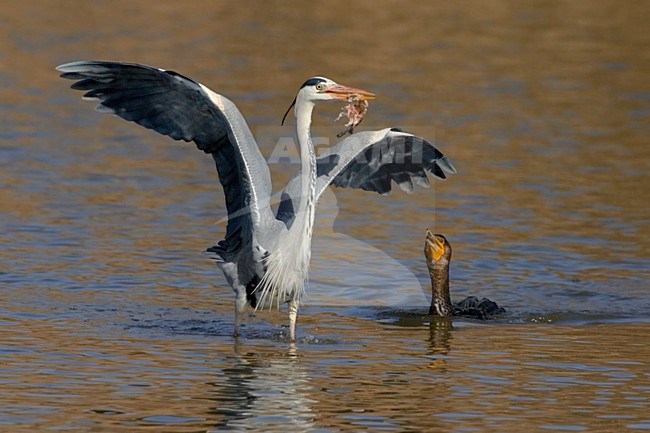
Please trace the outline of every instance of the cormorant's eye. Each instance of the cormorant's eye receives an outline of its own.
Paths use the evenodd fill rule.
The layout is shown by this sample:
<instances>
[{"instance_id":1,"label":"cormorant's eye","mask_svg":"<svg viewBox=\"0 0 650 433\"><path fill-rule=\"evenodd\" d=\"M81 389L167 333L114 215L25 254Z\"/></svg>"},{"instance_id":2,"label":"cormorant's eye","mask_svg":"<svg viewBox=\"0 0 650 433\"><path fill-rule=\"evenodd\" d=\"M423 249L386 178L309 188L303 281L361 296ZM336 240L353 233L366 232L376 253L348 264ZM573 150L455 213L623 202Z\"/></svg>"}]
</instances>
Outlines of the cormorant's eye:
<instances>
[{"instance_id":1,"label":"cormorant's eye","mask_svg":"<svg viewBox=\"0 0 650 433\"><path fill-rule=\"evenodd\" d=\"M315 84L317 85L315 86L318 91L322 91L324 89L324 85L321 83L317 83L319 84Z\"/></svg>"}]
</instances>

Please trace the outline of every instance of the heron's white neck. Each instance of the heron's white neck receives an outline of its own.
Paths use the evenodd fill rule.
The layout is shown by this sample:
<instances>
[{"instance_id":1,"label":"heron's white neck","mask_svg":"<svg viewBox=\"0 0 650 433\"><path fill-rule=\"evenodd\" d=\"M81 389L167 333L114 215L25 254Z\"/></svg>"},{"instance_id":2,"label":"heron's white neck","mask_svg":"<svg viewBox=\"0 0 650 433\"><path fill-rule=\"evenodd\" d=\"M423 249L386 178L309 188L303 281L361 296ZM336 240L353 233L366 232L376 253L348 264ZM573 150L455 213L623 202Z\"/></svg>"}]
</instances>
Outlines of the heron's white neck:
<instances>
[{"instance_id":1,"label":"heron's white neck","mask_svg":"<svg viewBox=\"0 0 650 433\"><path fill-rule=\"evenodd\" d=\"M299 96L296 105L296 127L298 140L300 148L301 166L301 195L296 220L290 229L298 231L294 234L301 239L301 249L300 254L306 262L305 267L309 267L309 262L311 250L311 241L315 216L315 190L317 173L316 158L310 130L313 108L314 110L314 103Z\"/></svg>"},{"instance_id":2,"label":"heron's white neck","mask_svg":"<svg viewBox=\"0 0 650 433\"><path fill-rule=\"evenodd\" d=\"M315 153L310 133L311 117L314 107L314 103L304 99L299 95L296 103L297 133L300 148L301 166L301 187L299 205L292 225L275 250L269 256L266 261L267 270L258 287L262 291L257 305L264 306L278 306L290 299L295 301L299 304L304 292L304 286L308 276L315 211L316 178L317 174Z\"/></svg>"},{"instance_id":3,"label":"heron's white neck","mask_svg":"<svg viewBox=\"0 0 650 433\"><path fill-rule=\"evenodd\" d=\"M298 140L300 148L301 166L301 196L299 212L303 212L308 211L309 205L314 203L315 197L316 161L315 153L310 130L312 115L314 104L312 101L305 100L299 97L296 106L296 127Z\"/></svg>"}]
</instances>

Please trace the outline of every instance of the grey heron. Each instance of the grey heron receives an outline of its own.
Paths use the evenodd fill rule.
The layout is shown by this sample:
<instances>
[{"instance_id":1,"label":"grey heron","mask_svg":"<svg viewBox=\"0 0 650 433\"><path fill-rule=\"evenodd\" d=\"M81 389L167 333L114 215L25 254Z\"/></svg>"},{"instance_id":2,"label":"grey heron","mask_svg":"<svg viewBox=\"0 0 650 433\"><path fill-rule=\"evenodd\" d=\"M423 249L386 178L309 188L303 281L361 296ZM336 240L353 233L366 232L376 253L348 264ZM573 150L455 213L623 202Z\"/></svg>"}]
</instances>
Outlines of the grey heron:
<instances>
[{"instance_id":1,"label":"grey heron","mask_svg":"<svg viewBox=\"0 0 650 433\"><path fill-rule=\"evenodd\" d=\"M386 194L391 190L391 180L408 192L414 185L429 186L426 171L441 179L457 171L443 154L428 142L395 128L353 134L316 157L310 131L312 112L317 101L346 100L351 93L365 100L375 97L371 92L344 86L324 77L309 78L300 88L294 101L297 133L302 168L287 184L281 194L281 201L275 214L271 207L272 186L269 169L242 114L230 100L195 81L176 72L134 63L94 61L78 61L57 66L62 78L76 80L71 88L85 91L84 99L99 100L96 110L116 115L179 141L193 141L199 149L213 156L224 192L228 217L225 238L209 249L235 293L235 313L234 336L238 336L241 321L248 307L264 308L288 303L290 339L295 341L295 322L308 275L315 210L319 197L330 184Z\"/></svg>"}]
</instances>

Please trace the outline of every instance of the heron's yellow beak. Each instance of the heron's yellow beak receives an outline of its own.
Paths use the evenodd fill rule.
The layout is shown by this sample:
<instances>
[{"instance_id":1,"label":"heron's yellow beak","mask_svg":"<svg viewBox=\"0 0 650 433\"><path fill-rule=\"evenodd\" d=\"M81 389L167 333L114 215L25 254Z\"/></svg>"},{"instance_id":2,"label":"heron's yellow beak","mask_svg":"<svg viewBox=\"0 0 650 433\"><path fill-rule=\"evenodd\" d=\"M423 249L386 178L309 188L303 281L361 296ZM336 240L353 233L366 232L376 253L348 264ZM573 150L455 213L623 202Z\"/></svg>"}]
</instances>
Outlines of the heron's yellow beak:
<instances>
[{"instance_id":1,"label":"heron's yellow beak","mask_svg":"<svg viewBox=\"0 0 650 433\"><path fill-rule=\"evenodd\" d=\"M439 260L445 252L444 242L441 238L433 234L427 228L427 236L425 244L425 255L430 259Z\"/></svg>"},{"instance_id":2,"label":"heron's yellow beak","mask_svg":"<svg viewBox=\"0 0 650 433\"><path fill-rule=\"evenodd\" d=\"M365 90L350 87L341 85L334 85L323 92L333 95L337 99L348 100L348 95L359 95L360 100L371 100L375 99L375 94Z\"/></svg>"}]
</instances>

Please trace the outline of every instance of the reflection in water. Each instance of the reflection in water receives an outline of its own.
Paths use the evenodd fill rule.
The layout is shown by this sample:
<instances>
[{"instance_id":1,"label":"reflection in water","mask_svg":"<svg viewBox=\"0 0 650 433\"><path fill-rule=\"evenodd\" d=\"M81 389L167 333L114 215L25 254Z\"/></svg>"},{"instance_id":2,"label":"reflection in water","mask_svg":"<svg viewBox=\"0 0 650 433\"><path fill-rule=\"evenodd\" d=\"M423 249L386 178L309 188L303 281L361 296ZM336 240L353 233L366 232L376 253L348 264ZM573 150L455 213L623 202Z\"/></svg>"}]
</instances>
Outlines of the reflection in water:
<instances>
[{"instance_id":1,"label":"reflection in water","mask_svg":"<svg viewBox=\"0 0 650 433\"><path fill-rule=\"evenodd\" d=\"M452 320L449 318L432 316L429 326L430 335L429 338L430 355L432 359L431 363L429 367L442 370L443 372L446 364L446 358L451 349L451 343L452 337L451 332L453 328Z\"/></svg>"},{"instance_id":2,"label":"reflection in water","mask_svg":"<svg viewBox=\"0 0 650 433\"><path fill-rule=\"evenodd\" d=\"M451 338L451 332L453 328L452 320L449 318L431 316L429 327L430 335L429 341L432 354L437 354L446 355L450 352Z\"/></svg>"},{"instance_id":3,"label":"reflection in water","mask_svg":"<svg viewBox=\"0 0 650 433\"><path fill-rule=\"evenodd\" d=\"M225 381L214 382L216 398L219 402L213 413L224 420L215 425L218 431L224 431L256 428L261 431L296 432L312 431L314 427L313 400L308 396L311 386L300 356L295 346L291 344L284 352L265 352L253 351L239 343L235 343L235 359L227 359L235 365L223 370Z\"/></svg>"}]
</instances>

